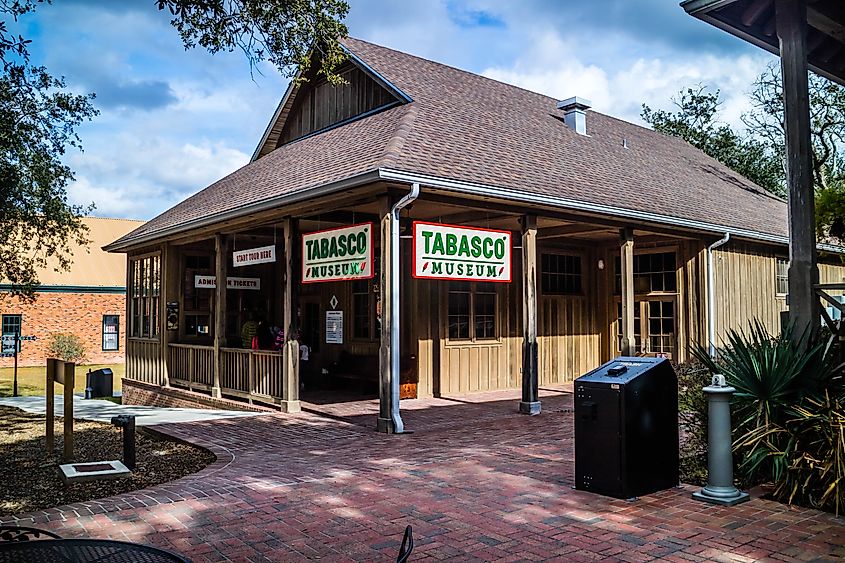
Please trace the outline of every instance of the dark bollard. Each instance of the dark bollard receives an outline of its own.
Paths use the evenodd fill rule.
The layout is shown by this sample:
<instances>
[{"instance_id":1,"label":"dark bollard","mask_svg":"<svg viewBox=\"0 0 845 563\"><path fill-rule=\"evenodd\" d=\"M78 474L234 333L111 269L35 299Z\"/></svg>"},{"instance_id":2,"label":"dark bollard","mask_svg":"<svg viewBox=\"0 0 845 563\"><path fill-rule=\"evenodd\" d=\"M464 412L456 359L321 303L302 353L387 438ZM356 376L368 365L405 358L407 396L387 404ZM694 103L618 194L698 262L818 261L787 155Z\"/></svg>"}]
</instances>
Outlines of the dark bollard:
<instances>
[{"instance_id":1,"label":"dark bollard","mask_svg":"<svg viewBox=\"0 0 845 563\"><path fill-rule=\"evenodd\" d=\"M748 493L739 491L733 484L733 468L730 399L736 389L727 385L723 375L714 375L711 385L703 388L708 397L708 485L692 495L695 499L714 504L730 506L750 500Z\"/></svg>"},{"instance_id":2,"label":"dark bollard","mask_svg":"<svg viewBox=\"0 0 845 563\"><path fill-rule=\"evenodd\" d=\"M131 415L120 415L111 418L111 423L122 429L123 439L123 462L125 466L131 470L135 468L136 462L135 435L135 416Z\"/></svg>"}]
</instances>

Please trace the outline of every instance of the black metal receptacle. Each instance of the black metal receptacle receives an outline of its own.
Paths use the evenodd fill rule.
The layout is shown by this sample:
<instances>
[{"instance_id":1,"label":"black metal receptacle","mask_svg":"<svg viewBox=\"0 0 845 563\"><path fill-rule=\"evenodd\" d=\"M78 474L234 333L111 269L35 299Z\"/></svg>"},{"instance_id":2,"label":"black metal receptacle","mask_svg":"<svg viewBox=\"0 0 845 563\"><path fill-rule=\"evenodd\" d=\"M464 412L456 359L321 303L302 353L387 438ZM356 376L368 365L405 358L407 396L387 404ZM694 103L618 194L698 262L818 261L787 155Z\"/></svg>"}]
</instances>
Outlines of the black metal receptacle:
<instances>
[{"instance_id":1,"label":"black metal receptacle","mask_svg":"<svg viewBox=\"0 0 845 563\"><path fill-rule=\"evenodd\" d=\"M89 371L86 375L86 387L91 388L91 397L113 397L113 371L109 368L103 368L93 371Z\"/></svg>"},{"instance_id":2,"label":"black metal receptacle","mask_svg":"<svg viewBox=\"0 0 845 563\"><path fill-rule=\"evenodd\" d=\"M679 482L678 390L677 377L669 361L661 358L647 358L619 357L575 380L575 471L576 489L589 491L617 498L631 498L676 486Z\"/></svg>"}]
</instances>

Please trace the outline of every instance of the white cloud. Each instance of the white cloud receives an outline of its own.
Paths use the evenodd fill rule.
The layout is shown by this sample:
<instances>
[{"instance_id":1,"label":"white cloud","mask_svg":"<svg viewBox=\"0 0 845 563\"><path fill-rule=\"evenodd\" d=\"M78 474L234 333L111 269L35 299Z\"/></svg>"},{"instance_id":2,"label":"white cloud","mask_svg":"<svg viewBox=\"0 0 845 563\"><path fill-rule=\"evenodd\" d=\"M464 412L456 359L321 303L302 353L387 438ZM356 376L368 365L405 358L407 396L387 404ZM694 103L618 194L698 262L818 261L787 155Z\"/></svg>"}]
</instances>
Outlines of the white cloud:
<instances>
[{"instance_id":1,"label":"white cloud","mask_svg":"<svg viewBox=\"0 0 845 563\"><path fill-rule=\"evenodd\" d=\"M720 119L736 128L743 128L739 116L749 109L746 93L755 77L762 71L770 57L762 52L738 57L724 55L702 54L694 58L666 57L623 58L624 43L619 46L620 56L606 67L583 63L578 56L578 44L564 40L554 32L548 32L536 38L526 52L509 65L491 67L482 72L486 76L562 99L577 95L591 100L596 110L630 121L640 122L641 105L645 103L653 108L672 109L671 100L683 89L701 84L721 91L722 102Z\"/></svg>"}]
</instances>

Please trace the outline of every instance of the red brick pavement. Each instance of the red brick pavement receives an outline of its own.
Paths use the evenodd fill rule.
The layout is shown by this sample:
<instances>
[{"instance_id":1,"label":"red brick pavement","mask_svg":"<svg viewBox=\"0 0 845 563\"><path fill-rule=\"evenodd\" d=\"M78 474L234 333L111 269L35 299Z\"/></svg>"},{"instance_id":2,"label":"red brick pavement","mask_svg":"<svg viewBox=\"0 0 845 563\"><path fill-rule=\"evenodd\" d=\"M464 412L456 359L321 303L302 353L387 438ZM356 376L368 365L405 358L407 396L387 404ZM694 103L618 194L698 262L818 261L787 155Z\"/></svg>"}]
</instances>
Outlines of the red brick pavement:
<instances>
[{"instance_id":1,"label":"red brick pavement","mask_svg":"<svg viewBox=\"0 0 845 563\"><path fill-rule=\"evenodd\" d=\"M459 400L403 401L405 422L416 433L389 437L374 432L373 405L348 404L324 408L343 421L310 413L265 416L162 426L157 430L209 447L219 459L200 473L163 485L125 495L18 516L17 522L54 529L64 536L106 537L153 544L179 551L195 561L294 561L320 557L332 561L389 561L395 558L405 525L412 524L417 545L412 560L577 561L603 559L626 561L666 560L671 561L833 561L845 557L845 521L816 511L792 508L758 498L734 508L714 507L690 500L691 486L665 491L630 502L574 491L571 394L545 392L541 417L518 416L514 393L499 393Z\"/></svg>"}]
</instances>

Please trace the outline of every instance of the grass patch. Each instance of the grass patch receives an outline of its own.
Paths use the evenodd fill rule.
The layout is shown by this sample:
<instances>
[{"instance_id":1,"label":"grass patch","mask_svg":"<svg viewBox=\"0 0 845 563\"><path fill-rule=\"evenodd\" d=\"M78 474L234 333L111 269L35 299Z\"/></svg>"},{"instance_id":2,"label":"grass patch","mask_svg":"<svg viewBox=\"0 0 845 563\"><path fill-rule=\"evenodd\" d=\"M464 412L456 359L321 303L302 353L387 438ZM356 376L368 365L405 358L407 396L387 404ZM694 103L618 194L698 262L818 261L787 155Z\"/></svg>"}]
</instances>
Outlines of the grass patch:
<instances>
[{"instance_id":1,"label":"grass patch","mask_svg":"<svg viewBox=\"0 0 845 563\"><path fill-rule=\"evenodd\" d=\"M23 396L41 396L46 394L46 366L37 366L33 367L18 367L18 395ZM74 393L84 393L86 380L86 373L90 370L94 370L102 368L110 368L113 372L113 381L114 391L120 391L125 370L125 364L115 364L111 365L84 365L76 366ZM0 397L11 397L13 388L13 368L0 368ZM56 384L56 394L63 394L63 386Z\"/></svg>"}]
</instances>

